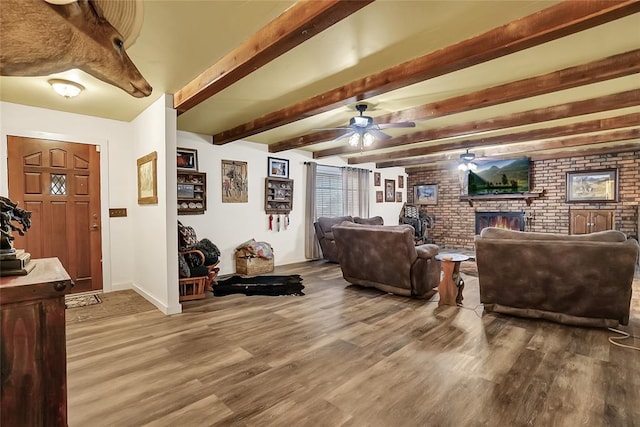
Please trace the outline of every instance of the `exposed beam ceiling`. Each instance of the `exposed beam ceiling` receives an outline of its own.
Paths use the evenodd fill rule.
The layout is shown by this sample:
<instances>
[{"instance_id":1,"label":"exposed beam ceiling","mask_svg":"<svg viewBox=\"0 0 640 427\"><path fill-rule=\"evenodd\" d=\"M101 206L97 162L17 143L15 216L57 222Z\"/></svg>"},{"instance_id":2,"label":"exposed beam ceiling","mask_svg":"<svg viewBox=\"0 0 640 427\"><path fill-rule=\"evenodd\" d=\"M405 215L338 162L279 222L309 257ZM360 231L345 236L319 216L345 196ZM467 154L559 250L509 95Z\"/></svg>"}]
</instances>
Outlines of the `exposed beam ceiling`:
<instances>
[{"instance_id":1,"label":"exposed beam ceiling","mask_svg":"<svg viewBox=\"0 0 640 427\"><path fill-rule=\"evenodd\" d=\"M301 0L248 39L174 94L174 107L180 115L264 65L355 12L375 0L344 1L338 0Z\"/></svg>"},{"instance_id":2,"label":"exposed beam ceiling","mask_svg":"<svg viewBox=\"0 0 640 427\"><path fill-rule=\"evenodd\" d=\"M392 67L321 94L214 135L214 144L223 144L275 128L312 115L320 113L405 86L448 73L475 65L560 38L640 11L640 2L633 0L614 2L613 1L564 2L448 47ZM401 116L393 119L399 121L412 120Z\"/></svg>"}]
</instances>

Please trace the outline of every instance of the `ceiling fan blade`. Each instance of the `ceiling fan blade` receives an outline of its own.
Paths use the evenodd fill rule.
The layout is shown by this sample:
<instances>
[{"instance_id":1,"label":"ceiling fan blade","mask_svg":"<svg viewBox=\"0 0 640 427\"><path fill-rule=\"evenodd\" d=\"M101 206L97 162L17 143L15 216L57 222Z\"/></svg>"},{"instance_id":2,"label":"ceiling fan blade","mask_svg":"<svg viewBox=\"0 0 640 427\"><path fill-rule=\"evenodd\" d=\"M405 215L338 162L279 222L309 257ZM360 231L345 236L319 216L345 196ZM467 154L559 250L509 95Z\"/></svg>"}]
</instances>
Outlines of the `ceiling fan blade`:
<instances>
[{"instance_id":1,"label":"ceiling fan blade","mask_svg":"<svg viewBox=\"0 0 640 427\"><path fill-rule=\"evenodd\" d=\"M374 129L370 129L366 131L370 133L377 139L382 140L390 139L392 137L378 130Z\"/></svg>"},{"instance_id":2,"label":"ceiling fan blade","mask_svg":"<svg viewBox=\"0 0 640 427\"><path fill-rule=\"evenodd\" d=\"M357 132L353 131L355 130L349 130L349 131L344 133L331 141L332 142L336 142L342 139L352 137L350 136ZM350 129L349 127L348 129Z\"/></svg>"},{"instance_id":3,"label":"ceiling fan blade","mask_svg":"<svg viewBox=\"0 0 640 427\"><path fill-rule=\"evenodd\" d=\"M394 123L387 123L379 124L377 125L379 129L394 128L407 128L414 127L416 126L414 122L398 122Z\"/></svg>"},{"instance_id":4,"label":"ceiling fan blade","mask_svg":"<svg viewBox=\"0 0 640 427\"><path fill-rule=\"evenodd\" d=\"M348 126L343 126L339 127L323 128L317 128L311 129L315 131L332 130L352 130L352 127Z\"/></svg>"}]
</instances>

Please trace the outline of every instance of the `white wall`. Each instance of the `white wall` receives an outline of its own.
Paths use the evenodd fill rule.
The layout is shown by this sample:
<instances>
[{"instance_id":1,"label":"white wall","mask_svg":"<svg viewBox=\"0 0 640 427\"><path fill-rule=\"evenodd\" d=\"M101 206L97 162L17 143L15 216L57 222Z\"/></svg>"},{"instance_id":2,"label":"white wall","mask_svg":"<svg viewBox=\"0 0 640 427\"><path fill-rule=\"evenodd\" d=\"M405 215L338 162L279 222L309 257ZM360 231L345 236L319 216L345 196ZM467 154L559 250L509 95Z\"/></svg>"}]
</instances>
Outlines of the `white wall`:
<instances>
[{"instance_id":1,"label":"white wall","mask_svg":"<svg viewBox=\"0 0 640 427\"><path fill-rule=\"evenodd\" d=\"M183 224L193 226L199 239L208 238L217 245L221 252L220 263L221 274L235 273L235 247L252 238L270 243L274 249L276 266L304 261L304 234L305 188L306 176L304 162L313 161L311 153L299 150L292 150L276 153L269 153L267 145L241 141L219 146L211 144L211 137L179 131L177 135L177 147L197 149L199 171L207 173L207 211L202 215L182 215L178 217ZM270 156L289 160L290 178L294 180L293 208L290 217L290 224L285 230L282 219L280 231L276 231L275 222L273 231L268 229L269 219L264 210L264 187L267 174L267 160ZM248 203L222 203L221 176L221 160L247 161L249 175ZM371 180L371 201L370 216L381 215L387 224L397 224L402 203L375 203L375 191L384 189L380 187L373 187L373 174ZM398 175L404 175L404 168L381 169L383 179L397 179ZM316 161L320 164L344 166L348 163L338 157ZM374 164L364 164L357 167L373 170ZM405 193L402 200L406 200Z\"/></svg>"},{"instance_id":2,"label":"white wall","mask_svg":"<svg viewBox=\"0 0 640 427\"><path fill-rule=\"evenodd\" d=\"M177 235L176 230L177 204L175 167L176 133L176 111L166 106L172 98L166 94L156 101L132 122L135 136L131 149L136 160L155 151L157 155L157 188L158 200L157 204L137 204L137 185L132 193L133 199L131 212L132 222L132 238L135 255L135 264L133 272L133 287L166 314L181 313L181 306L178 301ZM137 161L132 161L125 165L137 174Z\"/></svg>"}]
</instances>

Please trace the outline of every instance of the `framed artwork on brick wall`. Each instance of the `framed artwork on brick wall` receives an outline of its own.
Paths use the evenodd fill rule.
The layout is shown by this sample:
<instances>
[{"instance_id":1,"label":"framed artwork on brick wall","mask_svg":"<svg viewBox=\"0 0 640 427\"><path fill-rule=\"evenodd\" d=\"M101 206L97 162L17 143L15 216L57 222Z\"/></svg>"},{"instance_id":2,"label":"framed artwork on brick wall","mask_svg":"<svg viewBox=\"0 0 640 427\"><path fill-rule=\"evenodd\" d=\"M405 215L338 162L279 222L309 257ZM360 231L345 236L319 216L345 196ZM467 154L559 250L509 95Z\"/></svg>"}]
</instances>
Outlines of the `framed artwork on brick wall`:
<instances>
[{"instance_id":1,"label":"framed artwork on brick wall","mask_svg":"<svg viewBox=\"0 0 640 427\"><path fill-rule=\"evenodd\" d=\"M618 199L618 173L617 169L607 169L603 170L595 170L575 172L567 172L566 183L566 201L571 203L576 202L616 202Z\"/></svg>"}]
</instances>

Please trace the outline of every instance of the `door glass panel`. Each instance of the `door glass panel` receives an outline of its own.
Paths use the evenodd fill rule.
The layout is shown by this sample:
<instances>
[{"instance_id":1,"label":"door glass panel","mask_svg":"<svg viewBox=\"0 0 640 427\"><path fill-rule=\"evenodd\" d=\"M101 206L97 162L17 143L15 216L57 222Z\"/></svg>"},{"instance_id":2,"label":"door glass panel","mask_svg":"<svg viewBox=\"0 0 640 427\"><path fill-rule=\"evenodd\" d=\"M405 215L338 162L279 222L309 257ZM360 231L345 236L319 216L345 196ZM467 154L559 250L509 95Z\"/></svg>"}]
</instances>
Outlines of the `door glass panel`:
<instances>
[{"instance_id":1,"label":"door glass panel","mask_svg":"<svg viewBox=\"0 0 640 427\"><path fill-rule=\"evenodd\" d=\"M51 195L67 195L66 182L66 174L51 174Z\"/></svg>"}]
</instances>

